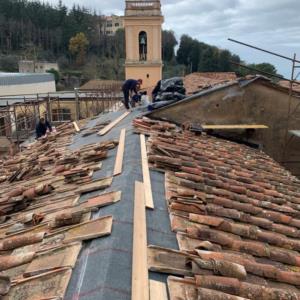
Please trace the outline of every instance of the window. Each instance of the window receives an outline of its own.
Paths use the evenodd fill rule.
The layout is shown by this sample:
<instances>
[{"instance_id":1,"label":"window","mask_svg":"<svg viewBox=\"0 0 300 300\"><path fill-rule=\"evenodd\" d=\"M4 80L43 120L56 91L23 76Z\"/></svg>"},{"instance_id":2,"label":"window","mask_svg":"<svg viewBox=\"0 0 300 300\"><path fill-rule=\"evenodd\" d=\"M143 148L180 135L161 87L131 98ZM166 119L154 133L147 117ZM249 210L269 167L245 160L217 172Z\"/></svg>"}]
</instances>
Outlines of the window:
<instances>
[{"instance_id":1,"label":"window","mask_svg":"<svg viewBox=\"0 0 300 300\"><path fill-rule=\"evenodd\" d=\"M143 31L139 33L139 55L140 61L146 61L147 59L147 33L144 31Z\"/></svg>"},{"instance_id":2,"label":"window","mask_svg":"<svg viewBox=\"0 0 300 300\"><path fill-rule=\"evenodd\" d=\"M59 109L53 109L52 112L52 119L54 122L61 121L70 121L71 119L71 110L66 108L63 108Z\"/></svg>"},{"instance_id":3,"label":"window","mask_svg":"<svg viewBox=\"0 0 300 300\"><path fill-rule=\"evenodd\" d=\"M119 27L119 23L115 23L115 27Z\"/></svg>"}]
</instances>

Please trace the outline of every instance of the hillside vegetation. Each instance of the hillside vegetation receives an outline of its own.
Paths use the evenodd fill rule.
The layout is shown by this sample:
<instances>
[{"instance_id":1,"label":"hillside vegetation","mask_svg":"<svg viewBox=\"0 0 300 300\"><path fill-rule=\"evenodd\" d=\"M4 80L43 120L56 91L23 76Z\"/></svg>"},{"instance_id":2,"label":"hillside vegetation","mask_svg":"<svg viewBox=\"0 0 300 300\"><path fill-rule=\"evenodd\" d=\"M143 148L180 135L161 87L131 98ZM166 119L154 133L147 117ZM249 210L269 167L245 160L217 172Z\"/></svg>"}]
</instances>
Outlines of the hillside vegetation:
<instances>
[{"instance_id":1,"label":"hillside vegetation","mask_svg":"<svg viewBox=\"0 0 300 300\"><path fill-rule=\"evenodd\" d=\"M54 61L58 61L63 76L70 75L79 77L84 81L92 78L113 79L124 79L125 46L124 31L120 30L112 37L106 35L101 29L104 23L103 17L83 7L74 6L69 10L61 0L56 7L38 1L18 0L0 0L0 71L18 71L18 59L30 59ZM184 34L178 42L172 31L163 31L163 44L164 78L199 71L234 71L241 75L250 73L230 63L230 61L241 62L240 57L228 51L201 42ZM251 66L274 74L278 73L275 67L269 64L251 65ZM178 45L178 53L174 52Z\"/></svg>"}]
</instances>

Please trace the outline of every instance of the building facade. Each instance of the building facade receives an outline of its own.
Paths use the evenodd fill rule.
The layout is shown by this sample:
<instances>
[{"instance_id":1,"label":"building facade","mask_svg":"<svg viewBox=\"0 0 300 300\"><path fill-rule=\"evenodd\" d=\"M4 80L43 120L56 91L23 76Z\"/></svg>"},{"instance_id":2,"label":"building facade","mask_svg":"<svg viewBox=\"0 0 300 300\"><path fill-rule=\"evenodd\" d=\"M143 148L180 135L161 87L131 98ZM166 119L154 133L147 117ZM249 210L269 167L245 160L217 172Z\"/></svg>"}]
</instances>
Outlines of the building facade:
<instances>
[{"instance_id":1,"label":"building facade","mask_svg":"<svg viewBox=\"0 0 300 300\"><path fill-rule=\"evenodd\" d=\"M112 15L110 16L104 16L104 21L103 25L101 29L103 34L110 36L114 36L117 31L118 30L124 28L124 17L122 16Z\"/></svg>"},{"instance_id":2,"label":"building facade","mask_svg":"<svg viewBox=\"0 0 300 300\"><path fill-rule=\"evenodd\" d=\"M126 56L125 69L126 79L143 79L143 88L147 89L147 88L155 86L158 81L162 79L162 28L163 18L161 10L161 4L159 0L149 1L133 1L127 0L126 5L124 21L126 44Z\"/></svg>"},{"instance_id":3,"label":"building facade","mask_svg":"<svg viewBox=\"0 0 300 300\"><path fill-rule=\"evenodd\" d=\"M21 60L23 61L19 61L19 72L22 73L45 73L49 70L53 69L57 71L59 71L59 67L57 63L43 62L27 60Z\"/></svg>"},{"instance_id":4,"label":"building facade","mask_svg":"<svg viewBox=\"0 0 300 300\"><path fill-rule=\"evenodd\" d=\"M266 125L268 129L228 129L212 130L213 134L244 143L246 143L261 149L292 172L296 176L300 177L300 131L299 120L300 116L299 97L299 93L295 92L289 98L289 90L271 82L263 77L259 76L248 80L234 81L202 91L181 101L172 104L158 109L149 114L151 117L170 121L180 125L190 121L191 124L210 125ZM293 135L293 131L299 132L299 137Z\"/></svg>"}]
</instances>

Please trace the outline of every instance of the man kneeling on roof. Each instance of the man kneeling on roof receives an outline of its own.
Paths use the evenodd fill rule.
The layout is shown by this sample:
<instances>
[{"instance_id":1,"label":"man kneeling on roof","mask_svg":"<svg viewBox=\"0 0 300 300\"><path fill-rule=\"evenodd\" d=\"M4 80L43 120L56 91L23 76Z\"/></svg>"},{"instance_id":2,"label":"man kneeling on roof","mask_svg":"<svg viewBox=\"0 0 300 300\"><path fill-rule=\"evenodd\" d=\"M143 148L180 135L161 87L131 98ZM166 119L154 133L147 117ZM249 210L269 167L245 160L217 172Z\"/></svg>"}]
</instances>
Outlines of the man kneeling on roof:
<instances>
[{"instance_id":1,"label":"man kneeling on roof","mask_svg":"<svg viewBox=\"0 0 300 300\"><path fill-rule=\"evenodd\" d=\"M42 137L46 135L48 129L50 133L51 131L52 133L52 128L50 124L45 118L41 117L38 124L37 123L36 130L36 137L37 139Z\"/></svg>"},{"instance_id":2,"label":"man kneeling on roof","mask_svg":"<svg viewBox=\"0 0 300 300\"><path fill-rule=\"evenodd\" d=\"M129 110L129 101L131 97L132 99L133 94L138 96L138 92L143 82L142 79L135 80L133 79L129 79L125 81L122 87L122 89L124 96L124 104L127 110L128 108Z\"/></svg>"}]
</instances>

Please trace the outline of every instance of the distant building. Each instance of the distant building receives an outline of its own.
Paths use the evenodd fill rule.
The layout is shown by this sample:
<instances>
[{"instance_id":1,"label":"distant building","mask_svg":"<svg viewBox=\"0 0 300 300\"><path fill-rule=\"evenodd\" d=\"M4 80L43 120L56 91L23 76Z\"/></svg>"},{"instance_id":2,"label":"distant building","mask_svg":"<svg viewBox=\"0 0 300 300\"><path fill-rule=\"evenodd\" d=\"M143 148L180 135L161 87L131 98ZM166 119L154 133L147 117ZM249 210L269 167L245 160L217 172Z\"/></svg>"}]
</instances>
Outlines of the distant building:
<instances>
[{"instance_id":1,"label":"distant building","mask_svg":"<svg viewBox=\"0 0 300 300\"><path fill-rule=\"evenodd\" d=\"M24 60L20 61L19 62L19 72L22 73L45 73L49 70L53 69L57 71L59 71L59 67L57 63L44 62L40 61Z\"/></svg>"},{"instance_id":2,"label":"distant building","mask_svg":"<svg viewBox=\"0 0 300 300\"><path fill-rule=\"evenodd\" d=\"M116 31L119 29L125 28L124 27L124 25L123 16L112 15L110 16L104 16L104 23L102 29L102 33L107 34L105 35L111 36L115 35Z\"/></svg>"},{"instance_id":3,"label":"distant building","mask_svg":"<svg viewBox=\"0 0 300 300\"><path fill-rule=\"evenodd\" d=\"M31 94L44 93L55 92L56 90L54 75L49 73L45 74L13 73L0 73L0 96L22 95Z\"/></svg>"}]
</instances>

